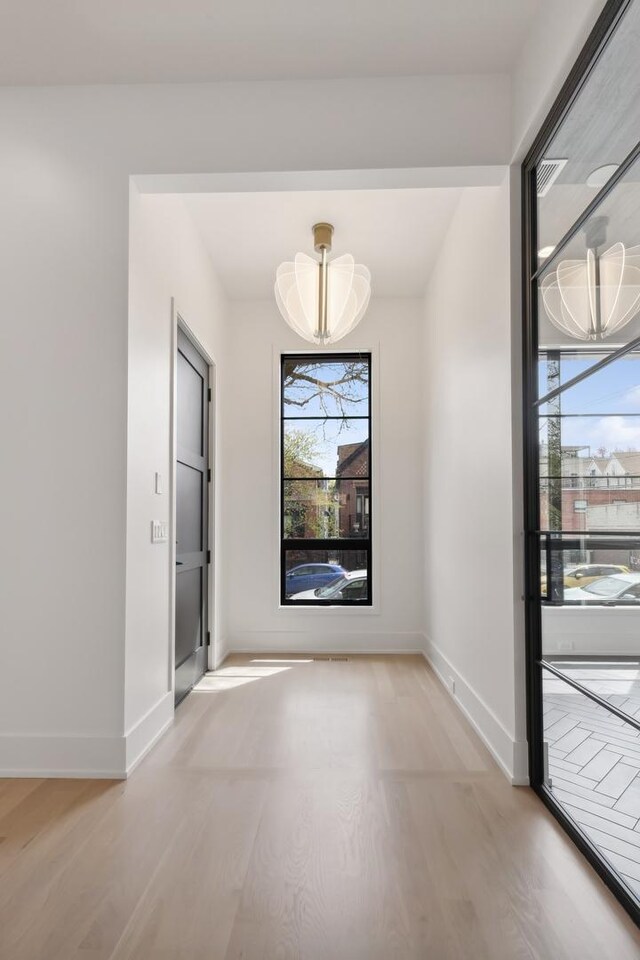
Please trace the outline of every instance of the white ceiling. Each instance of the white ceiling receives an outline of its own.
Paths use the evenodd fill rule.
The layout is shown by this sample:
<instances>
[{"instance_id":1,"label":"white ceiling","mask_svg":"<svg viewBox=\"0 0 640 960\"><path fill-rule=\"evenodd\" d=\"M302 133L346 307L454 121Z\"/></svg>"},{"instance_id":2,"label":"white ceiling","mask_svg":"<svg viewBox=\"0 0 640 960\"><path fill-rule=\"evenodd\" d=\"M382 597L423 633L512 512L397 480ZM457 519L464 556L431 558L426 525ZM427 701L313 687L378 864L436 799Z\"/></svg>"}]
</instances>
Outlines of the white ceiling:
<instances>
[{"instance_id":1,"label":"white ceiling","mask_svg":"<svg viewBox=\"0 0 640 960\"><path fill-rule=\"evenodd\" d=\"M453 188L223 194L189 195L183 199L203 238L223 287L232 300L272 298L276 267L282 262L293 258L298 250L314 256L311 226L318 221L330 221L335 227L332 257L348 252L372 271L372 295L380 297L419 297L423 295L430 270L450 221L461 191Z\"/></svg>"},{"instance_id":2,"label":"white ceiling","mask_svg":"<svg viewBox=\"0 0 640 960\"><path fill-rule=\"evenodd\" d=\"M234 79L328 78L507 72L513 68L540 0L398 0L392 3L373 0L325 0L321 4L301 0L109 0L0 0L0 83L181 82Z\"/></svg>"}]
</instances>

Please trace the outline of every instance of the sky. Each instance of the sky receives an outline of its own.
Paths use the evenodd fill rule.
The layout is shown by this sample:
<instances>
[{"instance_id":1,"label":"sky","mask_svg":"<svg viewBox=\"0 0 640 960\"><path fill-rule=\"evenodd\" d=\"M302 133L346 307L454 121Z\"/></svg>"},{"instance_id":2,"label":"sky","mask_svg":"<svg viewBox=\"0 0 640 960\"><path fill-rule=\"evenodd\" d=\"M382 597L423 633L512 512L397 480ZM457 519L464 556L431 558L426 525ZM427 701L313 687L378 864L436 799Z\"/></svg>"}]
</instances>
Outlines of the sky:
<instances>
[{"instance_id":1,"label":"sky","mask_svg":"<svg viewBox=\"0 0 640 960\"><path fill-rule=\"evenodd\" d=\"M560 409L562 414L580 414L584 416L568 417L562 421L562 444L588 446L592 455L601 447L610 452L616 449L625 450L629 449L640 450L640 359L637 355L619 359L560 395ZM586 369L600 358L591 357L587 359L568 358L562 360L561 377L563 383ZM542 360L539 366L540 373L539 386L540 396L547 392L546 377L546 362ZM541 424L541 436L544 436L544 420ZM541 409L542 414L548 410L546 406Z\"/></svg>"},{"instance_id":2,"label":"sky","mask_svg":"<svg viewBox=\"0 0 640 960\"><path fill-rule=\"evenodd\" d=\"M343 380L347 371L343 363L314 363L311 357L311 362L303 364L293 360L287 360L285 366L285 377L298 368L303 376L285 379L283 411L285 418L285 438L288 433L303 433L310 438L310 445L314 451L311 462L322 470L324 477L335 477L339 445L359 443L367 439L369 426L368 417L368 403L369 385L366 379L367 367L365 362L359 372L364 379L355 379L336 386L340 397L335 397L329 391L318 395L317 386L303 378L307 376L315 377L327 383Z\"/></svg>"}]
</instances>

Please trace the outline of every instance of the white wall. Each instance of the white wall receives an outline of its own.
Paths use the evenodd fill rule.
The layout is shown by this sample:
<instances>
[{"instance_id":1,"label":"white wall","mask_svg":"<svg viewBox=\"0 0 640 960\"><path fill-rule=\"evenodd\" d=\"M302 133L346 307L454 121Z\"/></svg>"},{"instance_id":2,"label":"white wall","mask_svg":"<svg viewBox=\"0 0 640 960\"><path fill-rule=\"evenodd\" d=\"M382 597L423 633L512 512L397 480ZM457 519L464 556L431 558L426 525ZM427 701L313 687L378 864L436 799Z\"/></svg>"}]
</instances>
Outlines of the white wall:
<instances>
[{"instance_id":1,"label":"white wall","mask_svg":"<svg viewBox=\"0 0 640 960\"><path fill-rule=\"evenodd\" d=\"M504 161L510 149L508 77L434 77L393 80L23 88L0 88L0 255L3 301L0 395L3 442L0 577L2 596L2 668L0 672L0 772L112 773L121 769L125 711L125 634L129 176L133 174L353 169L489 164ZM143 680L127 711L129 724L156 693Z\"/></svg>"},{"instance_id":2,"label":"white wall","mask_svg":"<svg viewBox=\"0 0 640 960\"><path fill-rule=\"evenodd\" d=\"M503 75L297 82L51 87L5 87L0 90L0 253L3 301L0 388L3 445L0 576L2 627L0 683L0 772L108 774L121 769L123 734L158 693L161 673L155 665L153 682L138 676L146 646L127 654L127 724L125 728L125 621L133 644L155 619L126 606L126 564L141 561L127 537L128 242L130 174L212 174L230 171L310 171L464 167L508 163L512 150L509 78ZM149 505L138 479L129 493L130 508L145 516Z\"/></svg>"},{"instance_id":3,"label":"white wall","mask_svg":"<svg viewBox=\"0 0 640 960\"><path fill-rule=\"evenodd\" d=\"M428 285L424 308L425 444L424 448L425 558L425 592L426 654L445 681L455 680L455 695L509 775L519 782L526 774L526 752L516 724L515 647L524 640L515 634L514 558L511 419L512 415L509 223L510 211L509 181L499 188L468 188L463 194Z\"/></svg>"},{"instance_id":4,"label":"white wall","mask_svg":"<svg viewBox=\"0 0 640 960\"><path fill-rule=\"evenodd\" d=\"M544 0L540 4L517 63L512 82L512 140L514 161L521 162L532 143L605 4L607 0Z\"/></svg>"},{"instance_id":5,"label":"white wall","mask_svg":"<svg viewBox=\"0 0 640 960\"><path fill-rule=\"evenodd\" d=\"M141 196L132 184L130 213L129 390L127 454L127 563L125 690L125 734L137 744L135 732L141 721L145 726L145 742L173 716L172 677L169 670L171 645L169 594L173 575L170 543L152 544L150 540L150 520L170 521L172 448L170 434L173 337L172 303L210 360L215 361L214 412L218 468L221 457L228 320L228 305L208 254L180 198L168 196ZM214 566L219 579L217 595L222 601L222 525L219 510L223 495L218 469L215 478L216 504L214 556L221 561ZM222 602L214 608L212 644L219 642L224 628ZM163 494L155 494L155 471L162 475Z\"/></svg>"},{"instance_id":6,"label":"white wall","mask_svg":"<svg viewBox=\"0 0 640 960\"><path fill-rule=\"evenodd\" d=\"M231 649L305 651L421 650L422 493L421 488L421 301L373 299L361 324L338 345L343 350L373 350L373 452L374 596L379 596L372 611L279 609L278 448L279 388L276 367L280 353L306 347L283 321L274 302L237 302L232 305L232 360L230 371L235 387L227 405L225 482L228 523L227 553L228 644Z\"/></svg>"}]
</instances>

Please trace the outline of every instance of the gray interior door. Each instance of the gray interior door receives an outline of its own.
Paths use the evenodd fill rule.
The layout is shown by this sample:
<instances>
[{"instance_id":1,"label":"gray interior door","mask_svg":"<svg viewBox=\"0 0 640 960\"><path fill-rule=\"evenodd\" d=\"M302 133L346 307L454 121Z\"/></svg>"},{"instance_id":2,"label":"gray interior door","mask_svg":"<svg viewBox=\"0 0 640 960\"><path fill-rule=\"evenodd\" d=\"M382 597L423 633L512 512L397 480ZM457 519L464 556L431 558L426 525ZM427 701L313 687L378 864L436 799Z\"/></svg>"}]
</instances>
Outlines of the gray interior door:
<instances>
[{"instance_id":1,"label":"gray interior door","mask_svg":"<svg viewBox=\"0 0 640 960\"><path fill-rule=\"evenodd\" d=\"M177 382L176 519L175 645L175 703L183 699L207 668L208 641L208 586L209 564L208 525L208 486L210 478L208 449L210 388L209 383L209 366L185 333L179 328L177 350Z\"/></svg>"}]
</instances>

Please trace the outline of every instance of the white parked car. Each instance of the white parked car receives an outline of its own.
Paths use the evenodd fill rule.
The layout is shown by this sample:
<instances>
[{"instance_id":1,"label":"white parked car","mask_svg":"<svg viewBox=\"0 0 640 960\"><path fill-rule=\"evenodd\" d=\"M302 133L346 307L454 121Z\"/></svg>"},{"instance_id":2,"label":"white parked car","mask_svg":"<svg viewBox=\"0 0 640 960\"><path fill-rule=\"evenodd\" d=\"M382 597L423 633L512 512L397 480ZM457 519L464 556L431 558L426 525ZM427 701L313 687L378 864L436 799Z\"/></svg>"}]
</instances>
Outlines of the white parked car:
<instances>
[{"instance_id":1,"label":"white parked car","mask_svg":"<svg viewBox=\"0 0 640 960\"><path fill-rule=\"evenodd\" d=\"M367 570L357 570L349 572L339 577L327 585L311 590L304 591L293 595L288 599L295 601L300 600L320 600L329 601L352 600L366 600L368 596L367 583Z\"/></svg>"},{"instance_id":2,"label":"white parked car","mask_svg":"<svg viewBox=\"0 0 640 960\"><path fill-rule=\"evenodd\" d=\"M564 600L569 601L579 601L585 603L598 604L629 601L640 602L640 573L620 573L596 579L583 586L571 588L564 590Z\"/></svg>"}]
</instances>

